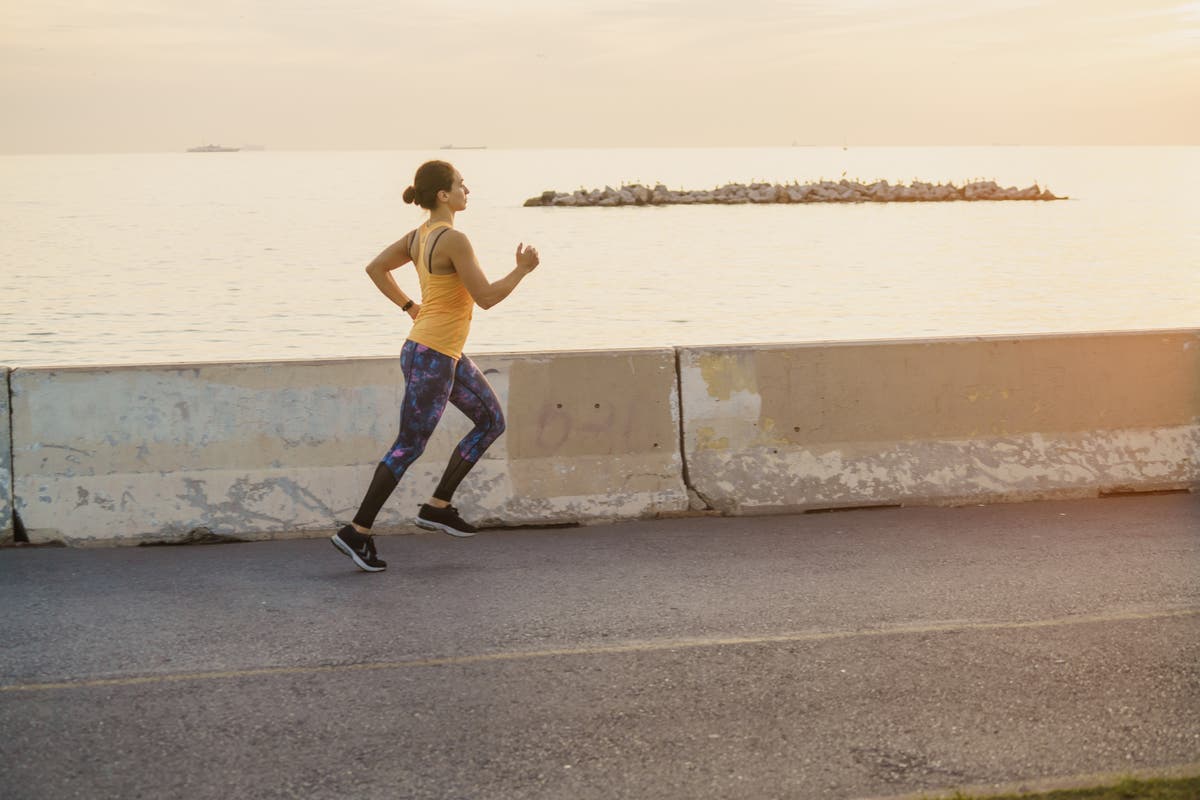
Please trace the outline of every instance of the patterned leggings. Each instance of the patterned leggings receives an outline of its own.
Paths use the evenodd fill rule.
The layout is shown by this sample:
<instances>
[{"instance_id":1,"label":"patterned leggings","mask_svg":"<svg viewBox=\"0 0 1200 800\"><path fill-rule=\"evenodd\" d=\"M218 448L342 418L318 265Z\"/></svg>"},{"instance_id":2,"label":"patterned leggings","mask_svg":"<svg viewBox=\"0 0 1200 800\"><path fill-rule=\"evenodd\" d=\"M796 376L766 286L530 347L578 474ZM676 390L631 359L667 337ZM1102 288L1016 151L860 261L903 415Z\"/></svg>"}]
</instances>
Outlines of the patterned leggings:
<instances>
[{"instance_id":1,"label":"patterned leggings","mask_svg":"<svg viewBox=\"0 0 1200 800\"><path fill-rule=\"evenodd\" d=\"M505 422L498 400L486 379L473 362L465 355L458 360L410 340L404 344L401 354L401 369L406 383L401 412L399 436L382 460L399 480L407 469L422 453L441 418L448 402L458 408L474 423L474 427L458 444L456 451L462 460L473 464L478 461L487 449L505 430Z\"/></svg>"},{"instance_id":2,"label":"patterned leggings","mask_svg":"<svg viewBox=\"0 0 1200 800\"><path fill-rule=\"evenodd\" d=\"M449 403L461 410L474 423L474 427L459 443L434 494L435 498L449 502L458 485L487 449L505 431L505 422L498 400L486 379L470 359L464 355L458 360L410 340L401 349L401 368L405 383L405 394L402 402L398 437L382 459L353 522L365 528L370 528L380 510L409 466L421 455Z\"/></svg>"}]
</instances>

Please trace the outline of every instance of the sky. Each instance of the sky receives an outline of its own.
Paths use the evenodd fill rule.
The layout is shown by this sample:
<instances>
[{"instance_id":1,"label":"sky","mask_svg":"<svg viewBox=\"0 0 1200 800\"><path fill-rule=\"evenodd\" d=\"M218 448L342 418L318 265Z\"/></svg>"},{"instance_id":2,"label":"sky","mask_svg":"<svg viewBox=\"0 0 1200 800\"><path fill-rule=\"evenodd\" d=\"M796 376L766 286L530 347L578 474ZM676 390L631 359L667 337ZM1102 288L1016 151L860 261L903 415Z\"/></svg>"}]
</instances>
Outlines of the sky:
<instances>
[{"instance_id":1,"label":"sky","mask_svg":"<svg viewBox=\"0 0 1200 800\"><path fill-rule=\"evenodd\" d=\"M207 142L285 149L421 149L450 144L499 148L842 145L1200 144L1200 3L1196 0L739 0L288 0L0 0L0 153L176 151Z\"/></svg>"}]
</instances>

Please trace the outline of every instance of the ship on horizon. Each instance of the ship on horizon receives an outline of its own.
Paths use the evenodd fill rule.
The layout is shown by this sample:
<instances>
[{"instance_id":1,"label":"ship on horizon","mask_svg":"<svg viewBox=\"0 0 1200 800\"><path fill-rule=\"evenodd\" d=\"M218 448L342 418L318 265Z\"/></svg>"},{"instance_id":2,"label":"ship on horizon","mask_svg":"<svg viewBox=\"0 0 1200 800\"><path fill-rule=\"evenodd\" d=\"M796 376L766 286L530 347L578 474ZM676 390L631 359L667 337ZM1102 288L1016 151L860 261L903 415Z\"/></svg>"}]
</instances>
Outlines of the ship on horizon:
<instances>
[{"instance_id":1,"label":"ship on horizon","mask_svg":"<svg viewBox=\"0 0 1200 800\"><path fill-rule=\"evenodd\" d=\"M234 147L230 147L213 144L207 144L205 145L188 148L187 152L199 153L218 152L237 152L242 148Z\"/></svg>"},{"instance_id":2,"label":"ship on horizon","mask_svg":"<svg viewBox=\"0 0 1200 800\"><path fill-rule=\"evenodd\" d=\"M488 148L484 145L476 146L462 146L450 144L441 146L441 150L483 150Z\"/></svg>"}]
</instances>

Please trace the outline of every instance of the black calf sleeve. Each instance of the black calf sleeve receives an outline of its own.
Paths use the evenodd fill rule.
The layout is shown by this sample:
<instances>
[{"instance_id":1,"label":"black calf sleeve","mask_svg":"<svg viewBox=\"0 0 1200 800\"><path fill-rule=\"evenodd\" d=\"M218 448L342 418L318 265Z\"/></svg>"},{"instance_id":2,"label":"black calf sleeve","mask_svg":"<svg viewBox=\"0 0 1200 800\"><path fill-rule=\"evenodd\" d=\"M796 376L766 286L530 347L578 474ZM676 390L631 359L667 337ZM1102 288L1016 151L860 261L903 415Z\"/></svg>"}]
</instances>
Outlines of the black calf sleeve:
<instances>
[{"instance_id":1,"label":"black calf sleeve","mask_svg":"<svg viewBox=\"0 0 1200 800\"><path fill-rule=\"evenodd\" d=\"M357 513L353 520L355 524L367 529L371 528L378 513L397 485L398 480L387 465L381 462L377 467L374 476Z\"/></svg>"},{"instance_id":2,"label":"black calf sleeve","mask_svg":"<svg viewBox=\"0 0 1200 800\"><path fill-rule=\"evenodd\" d=\"M461 481L475 465L476 462L466 461L455 451L440 482L433 494L434 498L445 502L449 502Z\"/></svg>"}]
</instances>

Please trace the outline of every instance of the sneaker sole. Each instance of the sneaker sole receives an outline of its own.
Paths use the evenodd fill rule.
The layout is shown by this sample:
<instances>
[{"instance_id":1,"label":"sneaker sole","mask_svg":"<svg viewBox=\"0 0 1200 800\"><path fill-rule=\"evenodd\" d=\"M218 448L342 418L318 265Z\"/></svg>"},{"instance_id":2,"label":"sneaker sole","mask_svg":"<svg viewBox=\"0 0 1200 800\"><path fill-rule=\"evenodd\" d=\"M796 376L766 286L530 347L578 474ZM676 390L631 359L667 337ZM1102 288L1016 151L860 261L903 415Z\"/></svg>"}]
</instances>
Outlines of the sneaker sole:
<instances>
[{"instance_id":1,"label":"sneaker sole","mask_svg":"<svg viewBox=\"0 0 1200 800\"><path fill-rule=\"evenodd\" d=\"M332 543L338 551L351 559L359 569L368 572L377 572L384 571L387 567L372 567L363 562L357 554L344 542L336 535L336 534L330 538Z\"/></svg>"},{"instance_id":2,"label":"sneaker sole","mask_svg":"<svg viewBox=\"0 0 1200 800\"><path fill-rule=\"evenodd\" d=\"M417 526L428 530L439 531L458 538L469 538L475 536L476 533L460 531L450 526L444 524L422 519L419 516L415 521Z\"/></svg>"}]
</instances>

